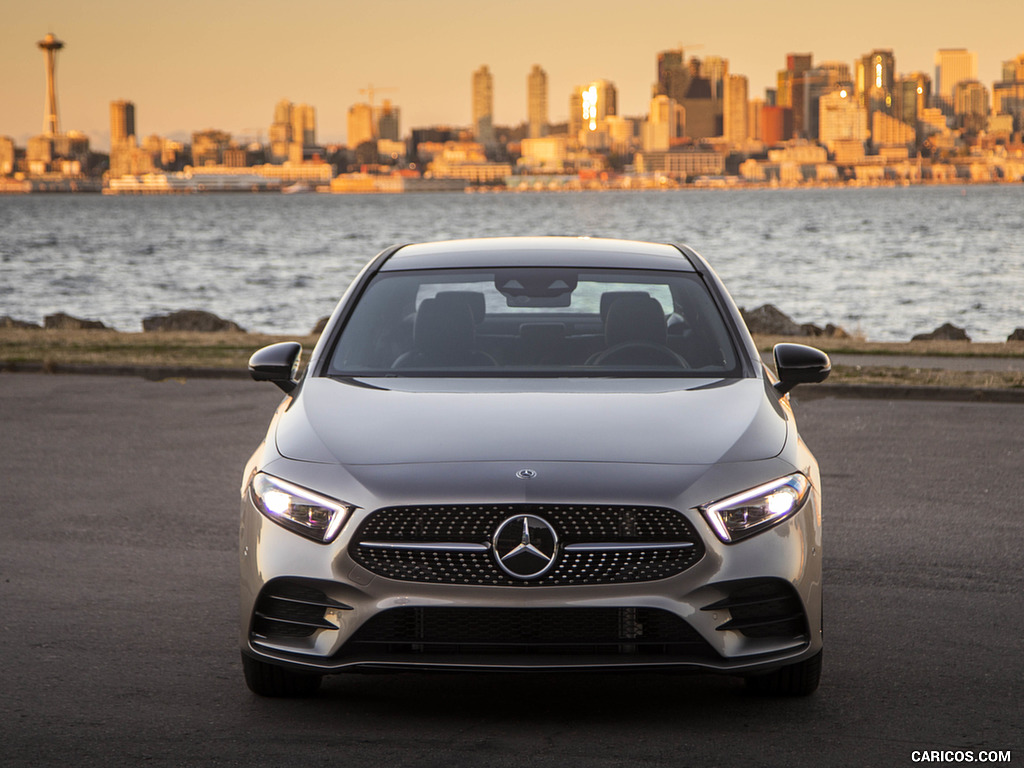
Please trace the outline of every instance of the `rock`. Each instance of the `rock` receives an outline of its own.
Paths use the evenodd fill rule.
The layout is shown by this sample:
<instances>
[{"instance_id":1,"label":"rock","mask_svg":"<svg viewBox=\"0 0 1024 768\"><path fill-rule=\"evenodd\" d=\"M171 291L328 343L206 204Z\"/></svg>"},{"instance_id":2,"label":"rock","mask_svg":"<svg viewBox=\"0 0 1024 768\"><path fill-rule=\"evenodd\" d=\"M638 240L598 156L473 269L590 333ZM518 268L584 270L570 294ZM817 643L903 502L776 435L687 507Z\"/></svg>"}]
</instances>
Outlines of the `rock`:
<instances>
[{"instance_id":1,"label":"rock","mask_svg":"<svg viewBox=\"0 0 1024 768\"><path fill-rule=\"evenodd\" d=\"M6 315L4 316L0 316L0 328L40 329L43 327L38 324L16 319Z\"/></svg>"},{"instance_id":2,"label":"rock","mask_svg":"<svg viewBox=\"0 0 1024 768\"><path fill-rule=\"evenodd\" d=\"M802 336L807 335L803 327L798 324L774 306L770 304L766 304L748 312L741 308L740 311L751 334L782 336Z\"/></svg>"},{"instance_id":3,"label":"rock","mask_svg":"<svg viewBox=\"0 0 1024 768\"><path fill-rule=\"evenodd\" d=\"M944 340L965 341L971 341L963 328L957 327L949 323L945 323L930 333L918 334L912 337L912 341Z\"/></svg>"},{"instance_id":4,"label":"rock","mask_svg":"<svg viewBox=\"0 0 1024 768\"><path fill-rule=\"evenodd\" d=\"M324 316L319 319L314 327L311 332L311 335L317 335L322 333L326 326L326 325L330 318L330 316Z\"/></svg>"},{"instance_id":5,"label":"rock","mask_svg":"<svg viewBox=\"0 0 1024 768\"><path fill-rule=\"evenodd\" d=\"M1017 328L1008 336L1007 341L1024 341L1024 328Z\"/></svg>"},{"instance_id":6,"label":"rock","mask_svg":"<svg viewBox=\"0 0 1024 768\"><path fill-rule=\"evenodd\" d=\"M843 328L830 323L828 323L825 328L823 335L838 339L846 339L850 338L850 334Z\"/></svg>"},{"instance_id":7,"label":"rock","mask_svg":"<svg viewBox=\"0 0 1024 768\"><path fill-rule=\"evenodd\" d=\"M200 310L181 310L165 315L159 315L147 317L142 320L143 330L147 332L166 331L183 331L216 332L224 331L245 332L242 328L232 321L223 319L212 313Z\"/></svg>"},{"instance_id":8,"label":"rock","mask_svg":"<svg viewBox=\"0 0 1024 768\"><path fill-rule=\"evenodd\" d=\"M107 329L106 325L100 321L96 320L91 320L76 318L62 312L45 316L44 321L44 328L58 330L92 330Z\"/></svg>"}]
</instances>

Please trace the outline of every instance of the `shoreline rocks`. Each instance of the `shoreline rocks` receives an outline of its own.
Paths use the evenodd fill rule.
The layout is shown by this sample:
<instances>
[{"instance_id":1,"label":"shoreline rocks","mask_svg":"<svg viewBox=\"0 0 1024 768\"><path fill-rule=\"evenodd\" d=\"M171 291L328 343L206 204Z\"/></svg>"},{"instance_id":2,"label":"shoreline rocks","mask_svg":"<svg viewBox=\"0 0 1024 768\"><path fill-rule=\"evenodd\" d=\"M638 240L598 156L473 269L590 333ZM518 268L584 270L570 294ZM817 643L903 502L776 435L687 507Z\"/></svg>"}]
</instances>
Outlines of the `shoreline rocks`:
<instances>
[{"instance_id":1,"label":"shoreline rocks","mask_svg":"<svg viewBox=\"0 0 1024 768\"><path fill-rule=\"evenodd\" d=\"M45 316L43 326L46 329L65 330L108 330L108 327L100 321L77 318L62 312L57 313Z\"/></svg>"},{"instance_id":2,"label":"shoreline rocks","mask_svg":"<svg viewBox=\"0 0 1024 768\"><path fill-rule=\"evenodd\" d=\"M42 326L36 323L19 320L8 315L0 316L0 328L36 329L38 330L42 330Z\"/></svg>"},{"instance_id":3,"label":"shoreline rocks","mask_svg":"<svg viewBox=\"0 0 1024 768\"><path fill-rule=\"evenodd\" d=\"M965 330L947 322L940 326L930 333L917 334L912 337L911 341L929 341L936 340L959 341L971 341Z\"/></svg>"},{"instance_id":4,"label":"shoreline rocks","mask_svg":"<svg viewBox=\"0 0 1024 768\"><path fill-rule=\"evenodd\" d=\"M226 331L246 333L247 332L235 322L221 318L210 312L199 310L181 310L165 315L156 315L144 318L142 324L143 332L182 331L211 332L222 332Z\"/></svg>"},{"instance_id":5,"label":"shoreline rocks","mask_svg":"<svg viewBox=\"0 0 1024 768\"><path fill-rule=\"evenodd\" d=\"M748 311L741 307L740 312L751 334L775 336L850 338L850 334L840 327L830 323L823 328L812 323L799 324L772 304L765 304L753 310Z\"/></svg>"},{"instance_id":6,"label":"shoreline rocks","mask_svg":"<svg viewBox=\"0 0 1024 768\"><path fill-rule=\"evenodd\" d=\"M753 310L738 308L750 332L755 335L815 338L849 339L851 335L842 327L829 323L822 327L812 323L799 324L772 304L765 304ZM184 332L225 332L248 333L236 323L204 310L180 310L163 315L154 315L142 319L143 332L179 331ZM0 329L39 330L117 330L100 321L75 317L61 311L45 316L43 325L0 314ZM931 332L914 335L910 341L972 341L965 329L946 322ZM1024 327L1018 327L1006 337L1006 342L1024 342ZM320 335L331 316L324 316L318 320L310 335Z\"/></svg>"}]
</instances>

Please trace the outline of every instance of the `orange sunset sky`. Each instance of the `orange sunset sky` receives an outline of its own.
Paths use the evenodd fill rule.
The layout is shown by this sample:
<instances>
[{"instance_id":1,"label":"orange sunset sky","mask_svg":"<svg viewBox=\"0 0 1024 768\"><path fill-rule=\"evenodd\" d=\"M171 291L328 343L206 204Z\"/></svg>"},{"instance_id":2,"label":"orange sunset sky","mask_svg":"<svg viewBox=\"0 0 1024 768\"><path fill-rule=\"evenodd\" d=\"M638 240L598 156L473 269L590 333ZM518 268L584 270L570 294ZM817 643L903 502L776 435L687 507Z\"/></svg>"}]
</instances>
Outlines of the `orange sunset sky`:
<instances>
[{"instance_id":1,"label":"orange sunset sky","mask_svg":"<svg viewBox=\"0 0 1024 768\"><path fill-rule=\"evenodd\" d=\"M659 50L682 46L689 55L727 57L731 71L749 77L751 98L763 96L789 52L813 53L815 63L832 60L848 62L877 48L893 49L898 72L924 71L933 77L936 49L963 47L978 53L978 78L989 88L1000 75L1002 62L1024 52L1024 4L1021 0L816 2L799 0L777 3L749 0L520 0L505 3L482 0L298 0L294 2L189 0L153 4L118 0L8 0L0 27L0 135L12 136L19 145L42 130L45 82L43 56L35 44L50 30L67 45L58 57L57 79L61 128L87 132L97 150L109 147L109 101L123 98L135 102L137 132L185 138L190 131L216 127L239 135L266 138L275 103L283 98L316 106L319 142L344 142L348 107L366 98L359 90L372 84L401 109L401 130L434 124L469 125L472 71L486 63L494 76L496 124L517 124L526 118L526 76L535 62L548 71L550 121L566 120L569 89L603 77L618 87L620 115L645 115Z\"/></svg>"}]
</instances>

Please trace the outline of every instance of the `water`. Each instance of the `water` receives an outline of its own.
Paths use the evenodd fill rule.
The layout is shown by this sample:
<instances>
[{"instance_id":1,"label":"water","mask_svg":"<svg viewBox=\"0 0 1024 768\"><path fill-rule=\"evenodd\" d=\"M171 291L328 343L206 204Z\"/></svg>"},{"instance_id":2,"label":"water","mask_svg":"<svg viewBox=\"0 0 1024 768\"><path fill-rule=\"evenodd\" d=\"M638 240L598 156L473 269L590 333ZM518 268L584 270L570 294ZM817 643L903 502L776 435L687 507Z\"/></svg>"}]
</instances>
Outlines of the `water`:
<instances>
[{"instance_id":1,"label":"water","mask_svg":"<svg viewBox=\"0 0 1024 768\"><path fill-rule=\"evenodd\" d=\"M364 262L393 243L461 237L536 234L594 235L687 243L703 254L719 272L737 303L750 309L771 302L799 322L834 323L873 340L904 340L948 321L965 328L974 341L1001 341L1024 322L1024 247L1020 233L1024 201L1024 185L912 188L495 194L430 194L386 196L274 195L220 195L157 197L109 197L90 195L0 197L0 314L36 322L57 311L101 321L120 330L139 331L143 317L188 308L209 310L252 331L293 334L309 332L318 318L328 313Z\"/></svg>"}]
</instances>

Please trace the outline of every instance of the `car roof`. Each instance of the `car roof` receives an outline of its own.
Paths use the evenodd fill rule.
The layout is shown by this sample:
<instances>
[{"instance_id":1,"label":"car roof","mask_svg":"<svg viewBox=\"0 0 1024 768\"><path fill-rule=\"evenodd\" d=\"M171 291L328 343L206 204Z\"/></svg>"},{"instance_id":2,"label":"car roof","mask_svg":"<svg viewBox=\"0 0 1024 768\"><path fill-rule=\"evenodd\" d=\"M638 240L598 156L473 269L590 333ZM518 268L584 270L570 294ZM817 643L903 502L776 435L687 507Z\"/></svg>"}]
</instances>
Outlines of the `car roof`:
<instances>
[{"instance_id":1,"label":"car roof","mask_svg":"<svg viewBox=\"0 0 1024 768\"><path fill-rule=\"evenodd\" d=\"M551 266L568 267L652 269L695 272L695 266L681 249L673 245L614 239L582 237L500 237L456 240L405 245L393 251L379 271L397 271L446 268L484 268L526 266L535 267Z\"/></svg>"}]
</instances>

